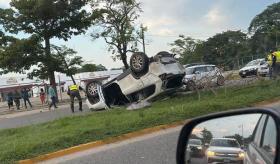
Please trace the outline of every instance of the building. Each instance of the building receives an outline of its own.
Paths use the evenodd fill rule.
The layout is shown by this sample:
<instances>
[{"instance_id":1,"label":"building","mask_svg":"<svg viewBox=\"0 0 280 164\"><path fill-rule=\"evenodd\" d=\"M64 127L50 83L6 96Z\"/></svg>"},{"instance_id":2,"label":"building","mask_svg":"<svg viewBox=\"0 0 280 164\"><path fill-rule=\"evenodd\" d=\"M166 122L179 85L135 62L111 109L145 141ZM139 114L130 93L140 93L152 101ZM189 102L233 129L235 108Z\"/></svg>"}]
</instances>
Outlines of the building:
<instances>
[{"instance_id":1,"label":"building","mask_svg":"<svg viewBox=\"0 0 280 164\"><path fill-rule=\"evenodd\" d=\"M38 97L41 88L44 88L46 91L49 85L49 81L47 80L36 80L28 79L26 75L17 75L19 76L7 77L3 77L5 76L0 77L0 101L5 101L9 92L13 92L17 90L19 91L23 88L28 88L31 90L30 95L32 97ZM77 84L84 88L89 82L94 81L100 81L104 83L116 77L122 73L124 71L120 70L111 70L107 71L89 72L84 73L80 73L73 76L73 77ZM72 84L73 84L71 77L64 75L66 74L58 73L56 71L55 75L57 87L57 89L60 93L64 92L67 87Z\"/></svg>"}]
</instances>

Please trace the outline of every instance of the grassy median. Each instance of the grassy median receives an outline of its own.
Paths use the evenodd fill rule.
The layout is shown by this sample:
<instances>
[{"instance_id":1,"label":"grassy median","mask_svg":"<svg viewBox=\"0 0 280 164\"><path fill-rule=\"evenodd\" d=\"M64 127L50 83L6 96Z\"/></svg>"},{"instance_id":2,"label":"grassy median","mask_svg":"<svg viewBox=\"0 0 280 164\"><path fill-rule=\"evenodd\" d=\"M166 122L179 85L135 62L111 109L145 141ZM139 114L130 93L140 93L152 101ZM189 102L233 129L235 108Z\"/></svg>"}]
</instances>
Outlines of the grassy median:
<instances>
[{"instance_id":1,"label":"grassy median","mask_svg":"<svg viewBox=\"0 0 280 164\"><path fill-rule=\"evenodd\" d=\"M280 96L280 81L266 81L247 86L240 87L228 88L226 93L224 89L219 89L216 96L210 92L205 92L201 93L201 99L199 102L196 94L178 96L165 100L158 101L152 104L152 107L135 111L128 111L124 109L116 109L100 112L94 112L88 115L71 117L60 119L52 122L36 125L21 128L4 130L0 131L0 163L13 163L19 160L33 157L73 146L80 144L115 136L134 131L158 125L171 123L176 121L183 120L204 114L227 110L234 108L247 107L254 103Z\"/></svg>"}]
</instances>

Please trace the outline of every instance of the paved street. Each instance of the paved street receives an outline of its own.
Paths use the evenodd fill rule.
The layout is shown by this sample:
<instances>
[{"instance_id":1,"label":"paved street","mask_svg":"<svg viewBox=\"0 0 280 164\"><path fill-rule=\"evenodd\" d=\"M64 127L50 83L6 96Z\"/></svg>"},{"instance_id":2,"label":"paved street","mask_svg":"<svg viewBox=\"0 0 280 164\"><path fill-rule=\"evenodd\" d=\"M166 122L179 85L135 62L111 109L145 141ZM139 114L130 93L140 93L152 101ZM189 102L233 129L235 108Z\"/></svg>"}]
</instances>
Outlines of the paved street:
<instances>
[{"instance_id":1,"label":"paved street","mask_svg":"<svg viewBox=\"0 0 280 164\"><path fill-rule=\"evenodd\" d=\"M26 126L41 123L52 121L61 118L73 115L72 112L70 110L70 105L65 104L67 105L58 106L60 107L58 109L49 111L46 106L42 113L41 111L37 109L38 110L20 112L11 114L4 115L0 115L0 129L14 128ZM84 102L83 106L84 111L79 113L78 107L76 102L75 110L76 112L74 115L79 115L86 114L90 112L88 108Z\"/></svg>"},{"instance_id":2,"label":"paved street","mask_svg":"<svg viewBox=\"0 0 280 164\"><path fill-rule=\"evenodd\" d=\"M94 149L80 153L73 154L65 157L54 160L51 160L43 163L50 164L55 164L59 163L66 164L124 164L171 164L176 162L175 158L175 154L176 150L177 140L181 127L165 130L144 136L117 143L104 146Z\"/></svg>"}]
</instances>

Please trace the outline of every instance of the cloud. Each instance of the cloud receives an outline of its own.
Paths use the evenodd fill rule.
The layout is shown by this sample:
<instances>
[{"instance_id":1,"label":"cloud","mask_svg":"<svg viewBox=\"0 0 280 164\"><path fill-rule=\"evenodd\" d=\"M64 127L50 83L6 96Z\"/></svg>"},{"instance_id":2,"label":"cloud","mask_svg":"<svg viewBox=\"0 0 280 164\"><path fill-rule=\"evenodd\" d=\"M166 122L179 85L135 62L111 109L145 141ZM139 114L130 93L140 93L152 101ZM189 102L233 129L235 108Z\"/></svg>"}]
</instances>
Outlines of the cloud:
<instances>
[{"instance_id":1,"label":"cloud","mask_svg":"<svg viewBox=\"0 0 280 164\"><path fill-rule=\"evenodd\" d=\"M1 8L5 8L9 7L10 0L0 0L0 6Z\"/></svg>"},{"instance_id":2,"label":"cloud","mask_svg":"<svg viewBox=\"0 0 280 164\"><path fill-rule=\"evenodd\" d=\"M227 22L227 17L225 15L227 14L223 13L223 12L221 8L217 6L215 6L209 10L203 18L203 21L207 22L208 25L214 26L218 26L225 25Z\"/></svg>"}]
</instances>

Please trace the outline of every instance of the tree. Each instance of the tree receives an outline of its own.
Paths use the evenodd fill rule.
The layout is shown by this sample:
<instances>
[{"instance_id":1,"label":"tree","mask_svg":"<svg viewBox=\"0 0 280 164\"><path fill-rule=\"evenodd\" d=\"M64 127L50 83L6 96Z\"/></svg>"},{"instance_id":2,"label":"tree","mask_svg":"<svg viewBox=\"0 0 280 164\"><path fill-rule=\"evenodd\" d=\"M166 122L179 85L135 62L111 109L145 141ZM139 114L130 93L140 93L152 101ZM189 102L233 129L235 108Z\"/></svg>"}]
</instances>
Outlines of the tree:
<instances>
[{"instance_id":1,"label":"tree","mask_svg":"<svg viewBox=\"0 0 280 164\"><path fill-rule=\"evenodd\" d=\"M202 62L202 54L197 52L198 48L202 43L202 41L194 39L190 37L186 37L183 35L179 35L179 38L169 45L172 46L171 52L172 52L179 55L180 56L179 61L183 64L198 62Z\"/></svg>"},{"instance_id":2,"label":"tree","mask_svg":"<svg viewBox=\"0 0 280 164\"><path fill-rule=\"evenodd\" d=\"M102 3L101 10L100 8L99 12L102 16L97 19L95 25L97 26L95 30L91 35L93 39L103 38L108 45L108 51L114 55L112 59L121 59L126 69L130 68L127 62L127 52L133 52L137 50L137 42L141 36L139 31L135 27L135 22L139 16L139 12L141 12L140 3L136 2L136 0L98 0L98 3Z\"/></svg>"},{"instance_id":3,"label":"tree","mask_svg":"<svg viewBox=\"0 0 280 164\"><path fill-rule=\"evenodd\" d=\"M280 2L273 4L269 6L261 13L254 17L255 18L251 21L248 31L253 35L251 40L251 44L252 50L253 50L258 53L264 53L269 51L270 50L274 50L278 48L279 48L278 39L279 41L280 33L280 21L279 23L280 15Z\"/></svg>"},{"instance_id":4,"label":"tree","mask_svg":"<svg viewBox=\"0 0 280 164\"><path fill-rule=\"evenodd\" d=\"M205 128L201 131L202 141L202 143L205 144L206 143L210 143L211 139L212 141L213 136L211 132Z\"/></svg>"},{"instance_id":5,"label":"tree","mask_svg":"<svg viewBox=\"0 0 280 164\"><path fill-rule=\"evenodd\" d=\"M0 62L1 74L10 72L14 72L25 73L25 70L29 70L30 69L32 65L36 65L38 63L38 59L40 59L43 52L43 48L41 44L40 45L41 40L37 37L33 35L33 36L30 37L26 39L18 39L13 37L7 36L3 36L1 37L0 54Z\"/></svg>"},{"instance_id":6,"label":"tree","mask_svg":"<svg viewBox=\"0 0 280 164\"><path fill-rule=\"evenodd\" d=\"M89 72L102 71L106 71L107 70L106 67L100 64L99 65L93 64L86 64L82 65L82 66L79 70L79 72Z\"/></svg>"},{"instance_id":7,"label":"tree","mask_svg":"<svg viewBox=\"0 0 280 164\"><path fill-rule=\"evenodd\" d=\"M95 17L95 14L89 13L83 8L88 4L89 0L12 0L10 3L11 8L7 9L0 9L0 23L4 28L8 32L16 34L20 32L23 32L27 34L35 35L45 43L44 49L44 53L40 55L41 63L44 63L44 71L42 72L47 72L48 77L51 83L55 84L54 68L52 66L51 46L50 41L53 37L54 38L62 39L66 41L73 35L78 35L85 32L87 28L91 26L93 18ZM30 65L23 67L15 70L25 69L26 67L30 67ZM17 64L18 67L23 65Z\"/></svg>"},{"instance_id":8,"label":"tree","mask_svg":"<svg viewBox=\"0 0 280 164\"><path fill-rule=\"evenodd\" d=\"M249 54L249 52L247 42L247 35L244 33L240 31L225 31L227 32L220 33L210 38L202 44L199 51L203 54L203 60L204 62L214 64L220 66L224 66L228 68L229 69L238 68L239 58Z\"/></svg>"}]
</instances>

